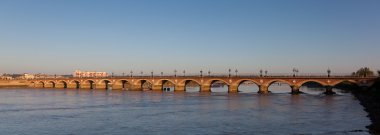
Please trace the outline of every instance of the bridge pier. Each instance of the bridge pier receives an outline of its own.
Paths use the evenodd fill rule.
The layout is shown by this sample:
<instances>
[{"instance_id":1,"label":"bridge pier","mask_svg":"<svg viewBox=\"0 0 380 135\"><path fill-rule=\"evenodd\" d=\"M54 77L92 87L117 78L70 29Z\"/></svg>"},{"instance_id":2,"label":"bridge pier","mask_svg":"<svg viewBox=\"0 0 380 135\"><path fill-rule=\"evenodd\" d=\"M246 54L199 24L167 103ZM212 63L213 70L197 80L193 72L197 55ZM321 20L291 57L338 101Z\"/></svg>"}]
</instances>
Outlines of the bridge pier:
<instances>
[{"instance_id":1,"label":"bridge pier","mask_svg":"<svg viewBox=\"0 0 380 135\"><path fill-rule=\"evenodd\" d=\"M268 89L269 87L270 86L261 85L260 84L258 93L261 94L266 94L270 93Z\"/></svg>"},{"instance_id":2,"label":"bridge pier","mask_svg":"<svg viewBox=\"0 0 380 135\"><path fill-rule=\"evenodd\" d=\"M123 90L123 85L121 84L116 84L116 83L112 85L112 89L115 90Z\"/></svg>"},{"instance_id":3,"label":"bridge pier","mask_svg":"<svg viewBox=\"0 0 380 135\"><path fill-rule=\"evenodd\" d=\"M62 83L58 83L57 85L56 83L56 88L60 88L61 89L65 88L65 85Z\"/></svg>"},{"instance_id":4,"label":"bridge pier","mask_svg":"<svg viewBox=\"0 0 380 135\"><path fill-rule=\"evenodd\" d=\"M130 90L133 91L142 91L142 86L140 85L132 85Z\"/></svg>"},{"instance_id":5,"label":"bridge pier","mask_svg":"<svg viewBox=\"0 0 380 135\"><path fill-rule=\"evenodd\" d=\"M184 92L186 87L184 86L186 85L175 85L175 90L173 91L178 92Z\"/></svg>"},{"instance_id":6,"label":"bridge pier","mask_svg":"<svg viewBox=\"0 0 380 135\"><path fill-rule=\"evenodd\" d=\"M232 93L238 93L239 92L238 89L238 85L230 85L229 87L229 91L227 92Z\"/></svg>"},{"instance_id":7,"label":"bridge pier","mask_svg":"<svg viewBox=\"0 0 380 135\"><path fill-rule=\"evenodd\" d=\"M82 84L81 87L81 89L96 89L96 85L94 84Z\"/></svg>"},{"instance_id":8,"label":"bridge pier","mask_svg":"<svg viewBox=\"0 0 380 135\"><path fill-rule=\"evenodd\" d=\"M45 88L55 88L54 84L50 83L46 83L48 84L45 84Z\"/></svg>"},{"instance_id":9,"label":"bridge pier","mask_svg":"<svg viewBox=\"0 0 380 135\"><path fill-rule=\"evenodd\" d=\"M326 87L326 91L323 93L327 95L332 95L337 94L333 91L333 87L331 86L326 86L325 89Z\"/></svg>"},{"instance_id":10,"label":"bridge pier","mask_svg":"<svg viewBox=\"0 0 380 135\"><path fill-rule=\"evenodd\" d=\"M153 85L152 88L153 91L163 91L163 85Z\"/></svg>"},{"instance_id":11,"label":"bridge pier","mask_svg":"<svg viewBox=\"0 0 380 135\"><path fill-rule=\"evenodd\" d=\"M79 85L79 88L77 86L77 84L73 83L75 84L67 84L67 88L72 89L79 89L82 87Z\"/></svg>"},{"instance_id":12,"label":"bridge pier","mask_svg":"<svg viewBox=\"0 0 380 135\"><path fill-rule=\"evenodd\" d=\"M296 95L297 94L301 94L302 92L300 90L300 86L291 86L292 92L291 90L291 94Z\"/></svg>"},{"instance_id":13,"label":"bridge pier","mask_svg":"<svg viewBox=\"0 0 380 135\"><path fill-rule=\"evenodd\" d=\"M45 84L38 83L36 85L35 83L35 88L45 88L44 85Z\"/></svg>"},{"instance_id":14,"label":"bridge pier","mask_svg":"<svg viewBox=\"0 0 380 135\"><path fill-rule=\"evenodd\" d=\"M93 89L102 90L107 90L114 89L112 87L112 83L105 83L107 84L101 83L103 84L96 84L96 87Z\"/></svg>"}]
</instances>

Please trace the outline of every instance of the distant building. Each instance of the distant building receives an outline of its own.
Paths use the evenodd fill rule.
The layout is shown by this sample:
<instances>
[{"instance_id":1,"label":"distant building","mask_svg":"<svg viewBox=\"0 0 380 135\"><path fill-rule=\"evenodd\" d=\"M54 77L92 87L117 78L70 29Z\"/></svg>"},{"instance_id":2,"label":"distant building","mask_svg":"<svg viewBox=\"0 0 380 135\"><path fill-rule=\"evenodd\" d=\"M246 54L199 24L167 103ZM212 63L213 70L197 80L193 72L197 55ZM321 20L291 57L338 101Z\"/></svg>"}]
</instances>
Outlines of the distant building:
<instances>
[{"instance_id":1,"label":"distant building","mask_svg":"<svg viewBox=\"0 0 380 135\"><path fill-rule=\"evenodd\" d=\"M0 75L0 79L5 80L13 80L14 78L10 75L5 74L1 76Z\"/></svg>"},{"instance_id":2,"label":"distant building","mask_svg":"<svg viewBox=\"0 0 380 135\"><path fill-rule=\"evenodd\" d=\"M97 72L85 71L75 70L74 74L73 72L73 77L106 77L109 75L105 72Z\"/></svg>"},{"instance_id":3,"label":"distant building","mask_svg":"<svg viewBox=\"0 0 380 135\"><path fill-rule=\"evenodd\" d=\"M23 79L35 79L35 75L33 74L24 73L21 77Z\"/></svg>"}]
</instances>

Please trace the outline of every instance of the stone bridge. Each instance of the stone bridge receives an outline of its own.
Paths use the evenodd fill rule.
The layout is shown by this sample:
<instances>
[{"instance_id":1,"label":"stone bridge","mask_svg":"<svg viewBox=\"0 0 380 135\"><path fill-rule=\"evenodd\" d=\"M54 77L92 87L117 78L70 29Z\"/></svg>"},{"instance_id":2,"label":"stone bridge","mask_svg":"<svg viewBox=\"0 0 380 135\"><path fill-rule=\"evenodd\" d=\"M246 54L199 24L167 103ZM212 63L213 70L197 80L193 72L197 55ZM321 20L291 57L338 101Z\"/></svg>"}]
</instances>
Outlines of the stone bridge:
<instances>
[{"instance_id":1,"label":"stone bridge","mask_svg":"<svg viewBox=\"0 0 380 135\"><path fill-rule=\"evenodd\" d=\"M29 87L42 88L88 89L102 89L131 90L136 91L147 90L162 91L164 88L164 84L168 84L174 87L174 91L186 91L187 85L191 83L200 86L200 92L211 92L211 87L215 82L222 83L228 86L228 92L239 92L239 85L248 81L255 84L259 87L258 93L269 93L268 87L275 82L286 83L292 88L292 93L299 93L300 87L306 83L311 82L317 83L326 88L326 94L330 94L333 93L332 88L341 83L348 83L359 86L364 87L370 86L374 83L375 77L365 77L343 76L332 77L310 76L276 76L265 77L253 76L235 76L233 77L225 76L153 76L140 76L136 77L118 77L96 78L62 78L40 79L29 80Z\"/></svg>"}]
</instances>

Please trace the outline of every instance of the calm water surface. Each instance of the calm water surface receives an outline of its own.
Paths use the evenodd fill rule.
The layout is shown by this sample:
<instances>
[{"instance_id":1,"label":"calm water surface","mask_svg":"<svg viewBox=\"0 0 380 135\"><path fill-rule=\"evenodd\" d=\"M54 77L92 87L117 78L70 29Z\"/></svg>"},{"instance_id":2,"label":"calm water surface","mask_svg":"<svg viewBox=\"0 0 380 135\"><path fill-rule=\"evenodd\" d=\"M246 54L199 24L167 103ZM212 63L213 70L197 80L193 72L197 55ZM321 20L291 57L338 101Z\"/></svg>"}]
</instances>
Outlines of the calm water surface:
<instances>
[{"instance_id":1,"label":"calm water surface","mask_svg":"<svg viewBox=\"0 0 380 135\"><path fill-rule=\"evenodd\" d=\"M325 96L321 94L312 94L292 95L284 93L278 93L267 95L261 95L253 93L240 93L236 94L218 93L184 93L162 92L146 92L87 90L65 90L43 89L0 89L0 134L9 135L49 135L53 134L64 135L85 135L130 134L134 135L145 134L223 134L271 134L275 135L292 134L343 134L364 135L368 134L366 127L370 122L358 101L350 94L341 93L333 96Z\"/></svg>"}]
</instances>

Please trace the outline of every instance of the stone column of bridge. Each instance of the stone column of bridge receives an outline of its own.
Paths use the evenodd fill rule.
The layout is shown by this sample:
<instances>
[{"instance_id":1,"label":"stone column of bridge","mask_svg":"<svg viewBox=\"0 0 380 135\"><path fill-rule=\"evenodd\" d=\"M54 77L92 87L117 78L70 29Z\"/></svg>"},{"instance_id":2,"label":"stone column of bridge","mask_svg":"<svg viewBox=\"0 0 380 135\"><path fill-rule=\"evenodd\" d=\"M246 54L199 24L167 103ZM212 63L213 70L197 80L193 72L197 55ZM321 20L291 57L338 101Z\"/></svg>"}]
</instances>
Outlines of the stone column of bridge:
<instances>
[{"instance_id":1,"label":"stone column of bridge","mask_svg":"<svg viewBox=\"0 0 380 135\"><path fill-rule=\"evenodd\" d=\"M201 87L200 92L211 92L211 85L209 84L202 84Z\"/></svg>"},{"instance_id":2,"label":"stone column of bridge","mask_svg":"<svg viewBox=\"0 0 380 135\"><path fill-rule=\"evenodd\" d=\"M111 83L105 84L106 83L102 83L100 84L96 84L96 87L93 89L104 90L111 88L108 86L112 86L112 84Z\"/></svg>"},{"instance_id":3,"label":"stone column of bridge","mask_svg":"<svg viewBox=\"0 0 380 135\"><path fill-rule=\"evenodd\" d=\"M62 83L57 83L56 86L56 88L60 88L60 89L64 88L64 84Z\"/></svg>"},{"instance_id":4,"label":"stone column of bridge","mask_svg":"<svg viewBox=\"0 0 380 135\"><path fill-rule=\"evenodd\" d=\"M156 85L152 85L152 90L155 91L162 91L163 85L161 84L157 85L156 83Z\"/></svg>"},{"instance_id":5,"label":"stone column of bridge","mask_svg":"<svg viewBox=\"0 0 380 135\"><path fill-rule=\"evenodd\" d=\"M176 84L178 85L175 85L175 92L184 92L186 88L187 87L183 84L184 85L180 84Z\"/></svg>"},{"instance_id":6,"label":"stone column of bridge","mask_svg":"<svg viewBox=\"0 0 380 135\"><path fill-rule=\"evenodd\" d=\"M269 86L264 85L260 85L259 88L259 89L258 93L262 94L266 94L269 93L269 89L268 91L269 87Z\"/></svg>"},{"instance_id":7,"label":"stone column of bridge","mask_svg":"<svg viewBox=\"0 0 380 135\"><path fill-rule=\"evenodd\" d=\"M238 91L238 86L240 85L236 85L234 84L229 86L227 87L229 87L229 91L227 92L232 93L237 93Z\"/></svg>"},{"instance_id":8,"label":"stone column of bridge","mask_svg":"<svg viewBox=\"0 0 380 135\"><path fill-rule=\"evenodd\" d=\"M67 88L72 89L77 89L77 84L75 83L69 83L68 85L67 83Z\"/></svg>"},{"instance_id":9,"label":"stone column of bridge","mask_svg":"<svg viewBox=\"0 0 380 135\"><path fill-rule=\"evenodd\" d=\"M333 92L333 87L331 86L325 86L326 90L324 93L324 94L328 95L332 95L337 93Z\"/></svg>"},{"instance_id":10,"label":"stone column of bridge","mask_svg":"<svg viewBox=\"0 0 380 135\"><path fill-rule=\"evenodd\" d=\"M44 84L40 83L36 83L35 86L37 88L44 88Z\"/></svg>"},{"instance_id":11,"label":"stone column of bridge","mask_svg":"<svg viewBox=\"0 0 380 135\"><path fill-rule=\"evenodd\" d=\"M134 91L142 91L142 87L141 84L136 84L138 85L134 84L132 86L131 84L131 89L129 90Z\"/></svg>"},{"instance_id":12,"label":"stone column of bridge","mask_svg":"<svg viewBox=\"0 0 380 135\"><path fill-rule=\"evenodd\" d=\"M291 94L300 94L301 93L300 90L300 86L293 85L292 87L291 85L292 92L291 90Z\"/></svg>"},{"instance_id":13,"label":"stone column of bridge","mask_svg":"<svg viewBox=\"0 0 380 135\"><path fill-rule=\"evenodd\" d=\"M30 83L29 82L28 87L34 88L32 87L35 87L35 83Z\"/></svg>"},{"instance_id":14,"label":"stone column of bridge","mask_svg":"<svg viewBox=\"0 0 380 135\"><path fill-rule=\"evenodd\" d=\"M123 90L123 85L120 83L115 83L112 85L112 89L115 90Z\"/></svg>"},{"instance_id":15,"label":"stone column of bridge","mask_svg":"<svg viewBox=\"0 0 380 135\"><path fill-rule=\"evenodd\" d=\"M93 82L92 87L90 83L84 83L82 84L81 85L81 89L92 89L90 88L95 89L96 89L96 86Z\"/></svg>"},{"instance_id":16,"label":"stone column of bridge","mask_svg":"<svg viewBox=\"0 0 380 135\"><path fill-rule=\"evenodd\" d=\"M55 88L54 84L52 83L46 83L45 86L45 88Z\"/></svg>"}]
</instances>

